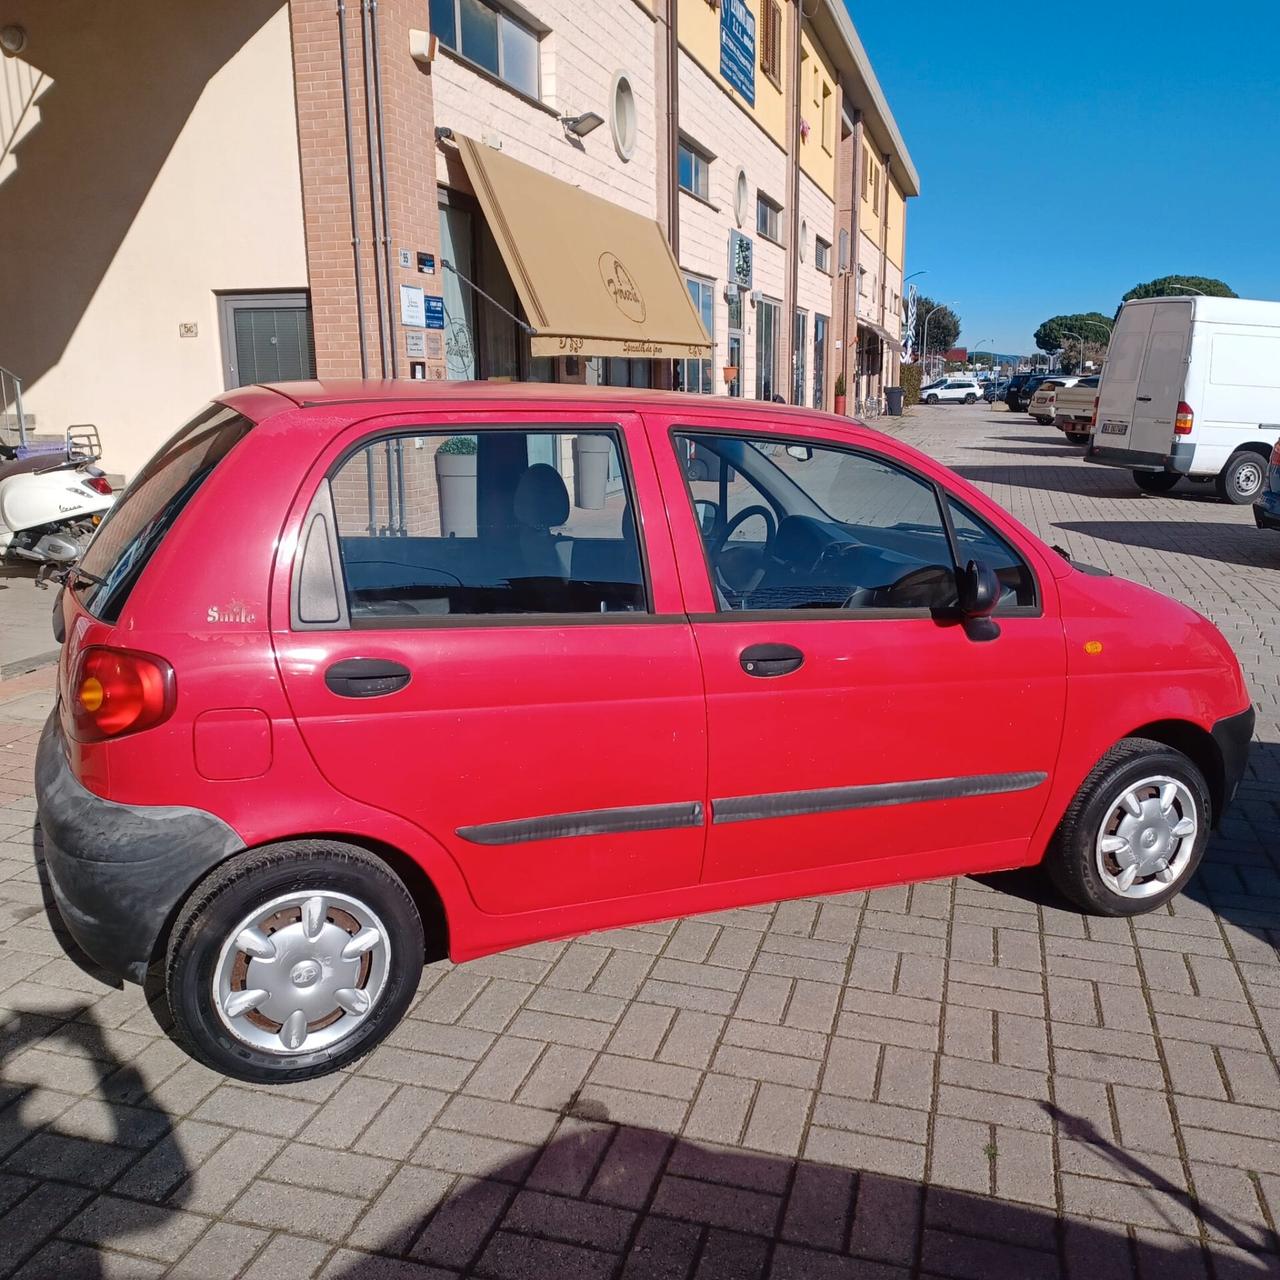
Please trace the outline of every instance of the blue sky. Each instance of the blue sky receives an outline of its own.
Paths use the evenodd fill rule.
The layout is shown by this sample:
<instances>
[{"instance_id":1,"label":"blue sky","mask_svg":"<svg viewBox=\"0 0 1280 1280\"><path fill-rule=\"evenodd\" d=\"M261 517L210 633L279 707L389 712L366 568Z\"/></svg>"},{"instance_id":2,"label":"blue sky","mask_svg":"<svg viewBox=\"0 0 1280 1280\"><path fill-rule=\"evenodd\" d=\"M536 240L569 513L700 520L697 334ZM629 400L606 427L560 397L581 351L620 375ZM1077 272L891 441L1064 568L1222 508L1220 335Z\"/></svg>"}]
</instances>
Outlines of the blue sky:
<instances>
[{"instance_id":1,"label":"blue sky","mask_svg":"<svg viewBox=\"0 0 1280 1280\"><path fill-rule=\"evenodd\" d=\"M1272 0L1221 0L1216 4L1122 0L1097 7L1006 5L966 8L928 1L907 6L845 0L920 174L922 195L908 204L907 271L928 270L914 282L927 294L957 307L964 345L992 336L1001 352L1030 352L1035 326L1053 314L1114 309L1126 289L1157 276L1182 273L1221 277L1242 296L1280 299L1280 4ZM1087 28L1072 34L1077 14Z\"/></svg>"}]
</instances>

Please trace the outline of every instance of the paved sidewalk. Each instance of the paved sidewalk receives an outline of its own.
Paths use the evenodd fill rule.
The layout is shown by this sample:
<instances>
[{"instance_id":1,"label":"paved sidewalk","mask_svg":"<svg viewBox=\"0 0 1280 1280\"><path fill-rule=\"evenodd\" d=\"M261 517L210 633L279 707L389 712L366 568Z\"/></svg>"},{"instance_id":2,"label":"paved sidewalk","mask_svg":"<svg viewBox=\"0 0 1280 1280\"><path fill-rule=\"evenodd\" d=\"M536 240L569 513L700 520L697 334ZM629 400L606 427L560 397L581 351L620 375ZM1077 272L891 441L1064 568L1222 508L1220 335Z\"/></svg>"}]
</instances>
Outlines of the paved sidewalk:
<instances>
[{"instance_id":1,"label":"paved sidewalk","mask_svg":"<svg viewBox=\"0 0 1280 1280\"><path fill-rule=\"evenodd\" d=\"M29 781L35 738L52 694L49 670L0 685L0 1276L361 1277L747 1278L901 1280L909 1276L1167 1280L1277 1276L1280 1203L1280 658L1280 542L1194 486L1161 499L1137 495L1126 475L1086 466L1054 431L985 407L944 407L885 424L973 478L1052 543L1193 603L1225 629L1244 661L1260 711L1258 747L1240 799L1191 890L1167 911L1132 922L1084 919L1046 895L1033 874L960 880L751 909L589 937L428 972L410 1019L354 1072L273 1092L229 1083L190 1061L167 1039L140 989L113 989L66 951L42 904Z\"/></svg>"}]
</instances>

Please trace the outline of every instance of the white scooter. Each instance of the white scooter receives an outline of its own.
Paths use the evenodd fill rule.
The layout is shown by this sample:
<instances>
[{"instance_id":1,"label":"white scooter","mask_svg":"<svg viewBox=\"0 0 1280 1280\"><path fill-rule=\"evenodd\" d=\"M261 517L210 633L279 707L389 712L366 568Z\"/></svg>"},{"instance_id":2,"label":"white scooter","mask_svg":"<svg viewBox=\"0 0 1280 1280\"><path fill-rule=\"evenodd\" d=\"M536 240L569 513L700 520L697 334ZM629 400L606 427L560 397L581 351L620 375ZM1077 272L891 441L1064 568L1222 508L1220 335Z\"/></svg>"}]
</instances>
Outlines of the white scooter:
<instances>
[{"instance_id":1,"label":"white scooter","mask_svg":"<svg viewBox=\"0 0 1280 1280\"><path fill-rule=\"evenodd\" d=\"M94 464L101 453L95 429L90 436L72 429L65 452L0 461L0 559L23 560L44 565L68 565L78 559L97 525L115 502L111 484Z\"/></svg>"}]
</instances>

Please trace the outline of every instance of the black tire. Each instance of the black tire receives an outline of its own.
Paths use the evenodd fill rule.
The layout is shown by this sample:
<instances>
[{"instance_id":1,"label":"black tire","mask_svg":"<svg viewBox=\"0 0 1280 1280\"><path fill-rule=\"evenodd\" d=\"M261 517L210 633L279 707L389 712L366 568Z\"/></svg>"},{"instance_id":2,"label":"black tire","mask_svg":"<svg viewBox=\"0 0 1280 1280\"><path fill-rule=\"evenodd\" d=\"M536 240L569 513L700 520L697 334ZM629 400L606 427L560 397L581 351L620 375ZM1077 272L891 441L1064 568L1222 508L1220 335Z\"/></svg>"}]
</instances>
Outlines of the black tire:
<instances>
[{"instance_id":1,"label":"black tire","mask_svg":"<svg viewBox=\"0 0 1280 1280\"><path fill-rule=\"evenodd\" d=\"M360 849L330 841L304 839L243 853L218 866L196 885L179 912L170 937L165 963L165 986L176 1039L194 1058L227 1076L255 1083L286 1083L315 1078L346 1067L373 1049L399 1022L416 993L424 961L423 927L416 906L402 881L381 860ZM318 893L345 894L372 908L388 934L390 959L379 994L354 1031L330 1046L311 1052L267 1052L231 1035L214 1004L214 975L220 953L239 923L256 908L284 895L314 889Z\"/></svg>"},{"instance_id":2,"label":"black tire","mask_svg":"<svg viewBox=\"0 0 1280 1280\"><path fill-rule=\"evenodd\" d=\"M1268 461L1261 455L1250 450L1240 450L1231 456L1216 480L1216 486L1219 496L1225 501L1234 505L1250 505L1255 501L1264 487Z\"/></svg>"},{"instance_id":3,"label":"black tire","mask_svg":"<svg viewBox=\"0 0 1280 1280\"><path fill-rule=\"evenodd\" d=\"M976 396L971 393L965 395L963 403L969 405L976 403Z\"/></svg>"},{"instance_id":4,"label":"black tire","mask_svg":"<svg viewBox=\"0 0 1280 1280\"><path fill-rule=\"evenodd\" d=\"M1088 445L1091 438L1091 433L1087 431L1069 431L1065 432L1067 440L1072 444L1077 445Z\"/></svg>"},{"instance_id":5,"label":"black tire","mask_svg":"<svg viewBox=\"0 0 1280 1280\"><path fill-rule=\"evenodd\" d=\"M1036 422L1043 426L1049 426L1053 425L1053 418L1041 415L1033 415Z\"/></svg>"},{"instance_id":6,"label":"black tire","mask_svg":"<svg viewBox=\"0 0 1280 1280\"><path fill-rule=\"evenodd\" d=\"M1182 890L1200 863L1208 837L1212 814L1207 784L1197 765L1180 752L1152 740L1129 737L1110 749L1088 776L1064 816L1052 840L1044 864L1051 881L1062 894L1087 913L1108 916L1132 916L1156 910ZM1100 873L1096 848L1104 823L1128 788L1152 775L1181 781L1196 808L1196 830L1189 850L1178 849L1179 864L1176 879L1142 897L1126 897L1108 886ZM1143 879L1158 884L1151 876Z\"/></svg>"},{"instance_id":7,"label":"black tire","mask_svg":"<svg viewBox=\"0 0 1280 1280\"><path fill-rule=\"evenodd\" d=\"M1174 488L1180 478L1177 474L1164 472L1133 471L1133 478L1138 488L1147 494L1166 494Z\"/></svg>"},{"instance_id":8,"label":"black tire","mask_svg":"<svg viewBox=\"0 0 1280 1280\"><path fill-rule=\"evenodd\" d=\"M925 403L929 405L938 405L939 400L936 394L930 394L925 397Z\"/></svg>"}]
</instances>

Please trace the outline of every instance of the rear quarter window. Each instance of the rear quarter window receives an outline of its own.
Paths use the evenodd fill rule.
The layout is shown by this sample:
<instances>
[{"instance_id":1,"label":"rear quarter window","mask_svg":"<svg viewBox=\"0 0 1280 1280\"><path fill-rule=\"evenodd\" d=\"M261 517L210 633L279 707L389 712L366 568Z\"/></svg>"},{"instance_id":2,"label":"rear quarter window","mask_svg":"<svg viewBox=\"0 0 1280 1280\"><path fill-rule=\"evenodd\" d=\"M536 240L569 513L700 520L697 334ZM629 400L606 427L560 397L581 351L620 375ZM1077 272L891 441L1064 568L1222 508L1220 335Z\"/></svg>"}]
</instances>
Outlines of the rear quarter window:
<instances>
[{"instance_id":1,"label":"rear quarter window","mask_svg":"<svg viewBox=\"0 0 1280 1280\"><path fill-rule=\"evenodd\" d=\"M141 470L111 510L90 543L80 563L87 576L77 582L77 594L83 606L102 621L116 622L136 582L178 517L218 465L252 427L252 422L228 407L215 404L204 409L173 436Z\"/></svg>"}]
</instances>

